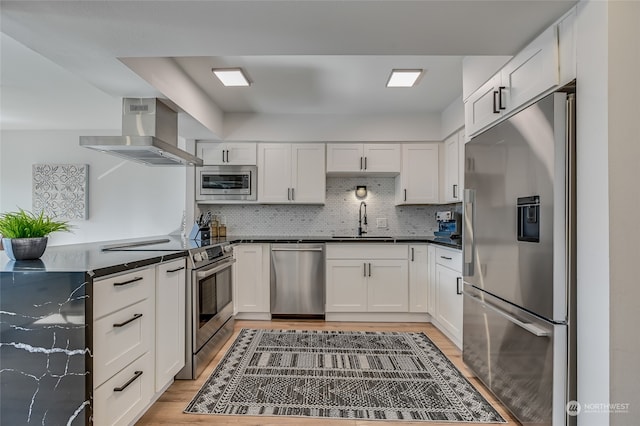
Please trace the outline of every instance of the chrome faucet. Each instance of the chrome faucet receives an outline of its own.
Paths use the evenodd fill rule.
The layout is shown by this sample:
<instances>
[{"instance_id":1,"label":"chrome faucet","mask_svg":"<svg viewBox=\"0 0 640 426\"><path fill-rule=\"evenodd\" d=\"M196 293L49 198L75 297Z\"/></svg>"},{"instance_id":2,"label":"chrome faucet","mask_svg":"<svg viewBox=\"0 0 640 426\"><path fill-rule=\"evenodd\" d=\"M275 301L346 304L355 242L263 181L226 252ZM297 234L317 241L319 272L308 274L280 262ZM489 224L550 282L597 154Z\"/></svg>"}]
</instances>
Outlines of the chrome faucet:
<instances>
[{"instance_id":1,"label":"chrome faucet","mask_svg":"<svg viewBox=\"0 0 640 426\"><path fill-rule=\"evenodd\" d=\"M367 225L367 221L366 204L363 200L360 204L359 213L358 232L358 236L362 236L362 235L367 233L367 232L363 230L363 225L365 226ZM362 214L362 208L364 205L364 217Z\"/></svg>"}]
</instances>

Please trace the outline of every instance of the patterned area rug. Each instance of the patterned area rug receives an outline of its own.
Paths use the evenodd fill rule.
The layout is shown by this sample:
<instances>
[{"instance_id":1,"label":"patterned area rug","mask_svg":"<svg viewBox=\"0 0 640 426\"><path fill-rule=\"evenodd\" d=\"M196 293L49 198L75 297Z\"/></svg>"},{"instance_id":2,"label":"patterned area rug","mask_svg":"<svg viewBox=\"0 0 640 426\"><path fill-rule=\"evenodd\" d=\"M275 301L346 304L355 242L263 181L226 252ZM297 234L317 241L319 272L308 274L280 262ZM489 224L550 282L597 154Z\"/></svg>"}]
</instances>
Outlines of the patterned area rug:
<instances>
[{"instance_id":1,"label":"patterned area rug","mask_svg":"<svg viewBox=\"0 0 640 426\"><path fill-rule=\"evenodd\" d=\"M430 340L422 333L378 332L260 330L243 329L220 363L187 407L184 413L263 416L294 416L324 418L345 418L375 420L436 421L504 423L504 420Z\"/></svg>"}]
</instances>

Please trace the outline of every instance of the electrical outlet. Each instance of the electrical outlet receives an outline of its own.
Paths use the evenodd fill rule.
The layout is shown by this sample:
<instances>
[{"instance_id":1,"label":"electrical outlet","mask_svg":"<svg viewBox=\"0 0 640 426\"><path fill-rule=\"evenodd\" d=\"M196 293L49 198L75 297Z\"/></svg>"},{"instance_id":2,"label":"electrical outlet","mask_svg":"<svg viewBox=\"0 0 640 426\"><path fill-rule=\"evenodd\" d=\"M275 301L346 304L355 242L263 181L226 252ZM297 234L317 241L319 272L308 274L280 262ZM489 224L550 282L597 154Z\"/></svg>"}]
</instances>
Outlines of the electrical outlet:
<instances>
[{"instance_id":1,"label":"electrical outlet","mask_svg":"<svg viewBox=\"0 0 640 426\"><path fill-rule=\"evenodd\" d=\"M387 218L377 218L376 221L377 228L387 228Z\"/></svg>"}]
</instances>

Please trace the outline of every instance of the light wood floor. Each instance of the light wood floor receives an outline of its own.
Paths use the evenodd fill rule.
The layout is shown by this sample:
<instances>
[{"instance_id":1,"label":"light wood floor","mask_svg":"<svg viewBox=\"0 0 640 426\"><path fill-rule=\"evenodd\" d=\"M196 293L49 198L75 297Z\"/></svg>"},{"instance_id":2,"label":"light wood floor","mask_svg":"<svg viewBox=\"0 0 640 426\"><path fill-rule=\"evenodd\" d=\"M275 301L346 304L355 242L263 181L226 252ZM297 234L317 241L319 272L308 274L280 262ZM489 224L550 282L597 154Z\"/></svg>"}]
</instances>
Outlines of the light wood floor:
<instances>
[{"instance_id":1,"label":"light wood floor","mask_svg":"<svg viewBox=\"0 0 640 426\"><path fill-rule=\"evenodd\" d=\"M295 425L324 426L328 425L341 426L379 426L389 424L399 425L442 426L451 426L453 423L365 421L348 419L339 420L274 417L226 416L184 414L183 410L211 373L242 328L269 329L334 330L379 331L417 332L425 333L508 422L508 426L519 424L470 372L463 364L460 351L439 330L429 323L359 323L285 320L279 321L255 321L237 320L235 324L234 334L197 380L176 380L136 424L141 425L174 425L200 424L245 426L249 425ZM464 425L482 425L474 423L464 423Z\"/></svg>"}]
</instances>

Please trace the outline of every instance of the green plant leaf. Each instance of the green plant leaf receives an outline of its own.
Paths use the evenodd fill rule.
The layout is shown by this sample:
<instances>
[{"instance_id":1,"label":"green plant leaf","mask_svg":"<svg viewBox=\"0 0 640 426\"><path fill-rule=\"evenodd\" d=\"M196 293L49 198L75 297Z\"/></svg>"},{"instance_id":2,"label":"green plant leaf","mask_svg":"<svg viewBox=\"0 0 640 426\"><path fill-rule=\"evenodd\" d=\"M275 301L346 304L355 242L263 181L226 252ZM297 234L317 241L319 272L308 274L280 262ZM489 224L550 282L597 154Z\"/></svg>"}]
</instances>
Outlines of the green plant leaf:
<instances>
[{"instance_id":1,"label":"green plant leaf","mask_svg":"<svg viewBox=\"0 0 640 426\"><path fill-rule=\"evenodd\" d=\"M71 232L71 226L65 221L57 221L41 212L37 215L31 212L26 211L20 208L18 212L11 212L0 214L0 234L5 238L31 238L44 237L54 232L61 231Z\"/></svg>"}]
</instances>

